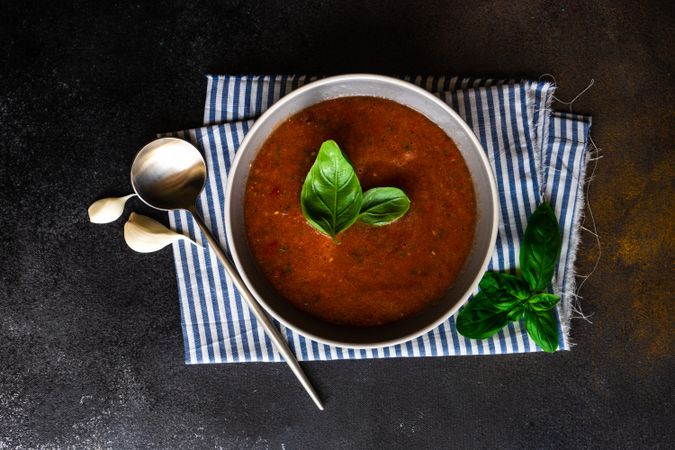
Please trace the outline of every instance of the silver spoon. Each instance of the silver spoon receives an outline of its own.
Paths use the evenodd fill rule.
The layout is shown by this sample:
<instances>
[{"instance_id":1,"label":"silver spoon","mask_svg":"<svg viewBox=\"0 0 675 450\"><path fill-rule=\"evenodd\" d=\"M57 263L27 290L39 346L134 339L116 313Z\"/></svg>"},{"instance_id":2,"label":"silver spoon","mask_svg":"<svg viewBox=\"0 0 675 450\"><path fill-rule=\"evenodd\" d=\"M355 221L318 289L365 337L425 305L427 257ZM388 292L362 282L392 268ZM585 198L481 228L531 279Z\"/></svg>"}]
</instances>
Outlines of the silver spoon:
<instances>
[{"instance_id":1,"label":"silver spoon","mask_svg":"<svg viewBox=\"0 0 675 450\"><path fill-rule=\"evenodd\" d=\"M228 274L255 316L302 385L320 410L324 409L321 401L279 331L272 323L262 308L246 287L238 273L196 211L196 202L206 183L206 166L203 157L195 147L186 141L174 138L161 138L151 142L141 149L134 159L131 170L131 181L134 191L141 200L152 207L161 210L183 209L189 211Z\"/></svg>"}]
</instances>

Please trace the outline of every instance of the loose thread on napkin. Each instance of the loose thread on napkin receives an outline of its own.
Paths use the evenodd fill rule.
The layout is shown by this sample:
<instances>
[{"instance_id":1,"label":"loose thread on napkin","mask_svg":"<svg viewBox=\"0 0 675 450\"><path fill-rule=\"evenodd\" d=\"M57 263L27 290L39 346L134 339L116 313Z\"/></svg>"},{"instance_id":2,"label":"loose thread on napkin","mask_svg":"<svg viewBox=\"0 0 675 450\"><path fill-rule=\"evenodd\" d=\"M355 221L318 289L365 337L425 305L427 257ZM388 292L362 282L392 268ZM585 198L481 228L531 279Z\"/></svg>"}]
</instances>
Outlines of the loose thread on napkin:
<instances>
[{"instance_id":1,"label":"loose thread on napkin","mask_svg":"<svg viewBox=\"0 0 675 450\"><path fill-rule=\"evenodd\" d=\"M588 278L590 277L597 267L599 255L597 256L595 266L588 275L579 275L576 269L576 265L568 272L563 285L573 287L570 292L565 293L570 297L568 304L569 308L566 312L565 320L561 321L570 349L577 344L571 339L571 330L572 324L571 319L582 319L590 323L592 323L589 319L590 315L585 315L581 307L581 301L583 297L580 294L580 289ZM590 180L594 175L597 165L598 157L593 157L593 151L591 149L589 162L593 160L593 166L591 175L580 189L578 195L578 199L582 206L573 224L573 229L579 230L575 233L572 233L570 241L571 250L575 255L581 242L581 231L586 218L585 209L588 209L593 225L594 231L590 233L595 237L600 251L600 244L590 203L588 196L590 184ZM586 167L584 167L580 176L583 180L585 176ZM576 283L577 278L584 278L580 284ZM588 141L597 149L589 136Z\"/></svg>"},{"instance_id":2,"label":"loose thread on napkin","mask_svg":"<svg viewBox=\"0 0 675 450\"><path fill-rule=\"evenodd\" d=\"M589 136L589 141L592 147L589 152L592 157L588 160L594 164L590 175L586 181L585 191L584 196L592 229L585 227L586 215L580 225L579 229L592 235L596 243L598 253L593 266L589 273L585 275L576 274L578 278L582 278L582 280L578 285L576 291L573 296L574 300L572 306L574 314L571 318L578 319L582 319L592 324L590 318L593 314L584 314L580 305L580 300L584 298L580 294L582 288L586 282L596 271L599 265L602 255L602 245L599 236L589 196L591 183L594 180L599 160L603 158L602 149L596 145L591 136Z\"/></svg>"},{"instance_id":3,"label":"loose thread on napkin","mask_svg":"<svg viewBox=\"0 0 675 450\"><path fill-rule=\"evenodd\" d=\"M595 81L594 79L591 79L589 83L585 88L569 101L565 101L560 99L554 95L552 95L552 99L561 104L568 105L570 113L574 112L573 111L573 103L577 100L584 94L594 85ZM552 83L555 87L558 85L555 77L552 74L546 73L539 76L539 81L542 81L542 78L549 77L552 79Z\"/></svg>"}]
</instances>

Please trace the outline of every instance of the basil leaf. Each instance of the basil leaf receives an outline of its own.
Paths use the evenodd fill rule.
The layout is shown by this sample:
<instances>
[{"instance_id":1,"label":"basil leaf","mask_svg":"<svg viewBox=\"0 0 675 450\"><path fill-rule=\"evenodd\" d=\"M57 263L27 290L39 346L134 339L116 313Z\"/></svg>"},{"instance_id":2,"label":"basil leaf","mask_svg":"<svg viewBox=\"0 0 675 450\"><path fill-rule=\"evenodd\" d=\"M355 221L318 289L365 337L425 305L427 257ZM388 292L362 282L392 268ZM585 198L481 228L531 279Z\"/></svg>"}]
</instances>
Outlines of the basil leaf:
<instances>
[{"instance_id":1,"label":"basil leaf","mask_svg":"<svg viewBox=\"0 0 675 450\"><path fill-rule=\"evenodd\" d=\"M528 301L528 307L532 310L537 312L541 312L550 310L556 306L560 299L560 297L556 295L548 293L540 293L531 297Z\"/></svg>"},{"instance_id":2,"label":"basil leaf","mask_svg":"<svg viewBox=\"0 0 675 450\"><path fill-rule=\"evenodd\" d=\"M486 272L481 280L479 284L480 289L487 294L491 298L499 296L509 295L521 300L527 299L532 295L528 284L519 277L505 273L493 272Z\"/></svg>"},{"instance_id":3,"label":"basil leaf","mask_svg":"<svg viewBox=\"0 0 675 450\"><path fill-rule=\"evenodd\" d=\"M513 296L508 293L504 293L493 295L483 292L488 298L488 299L493 305L495 309L501 312L509 313L515 308L524 303L525 301L517 298Z\"/></svg>"},{"instance_id":4,"label":"basil leaf","mask_svg":"<svg viewBox=\"0 0 675 450\"><path fill-rule=\"evenodd\" d=\"M358 219L363 196L360 184L353 167L343 154L335 141L329 140L323 143L318 153L314 163L307 175L301 191L301 204L304 217L317 230L335 239L335 236L349 227Z\"/></svg>"},{"instance_id":5,"label":"basil leaf","mask_svg":"<svg viewBox=\"0 0 675 450\"><path fill-rule=\"evenodd\" d=\"M378 226L387 225L397 220L405 214L409 209L410 205L410 201L406 194L399 188L389 187L378 187L369 190L364 193L360 217L361 221L369 225Z\"/></svg>"},{"instance_id":6,"label":"basil leaf","mask_svg":"<svg viewBox=\"0 0 675 450\"><path fill-rule=\"evenodd\" d=\"M459 313L456 318L456 326L459 333L469 338L476 339L484 339L493 335L507 325L508 321L508 314L496 307L494 303L481 290L473 298Z\"/></svg>"},{"instance_id":7,"label":"basil leaf","mask_svg":"<svg viewBox=\"0 0 675 450\"><path fill-rule=\"evenodd\" d=\"M553 210L548 203L542 203L530 217L524 236L520 254L520 265L523 277L534 291L542 291L550 284L556 267L556 261L560 253L561 245L561 238L557 219Z\"/></svg>"},{"instance_id":8,"label":"basil leaf","mask_svg":"<svg viewBox=\"0 0 675 450\"><path fill-rule=\"evenodd\" d=\"M508 317L507 315L509 321L517 321L521 319L526 309L526 305L524 302L519 304L510 311L509 310Z\"/></svg>"},{"instance_id":9,"label":"basil leaf","mask_svg":"<svg viewBox=\"0 0 675 450\"><path fill-rule=\"evenodd\" d=\"M554 352L558 347L558 331L555 311L553 310L538 312L528 308L525 312L525 324L528 334L541 349L547 352Z\"/></svg>"}]
</instances>

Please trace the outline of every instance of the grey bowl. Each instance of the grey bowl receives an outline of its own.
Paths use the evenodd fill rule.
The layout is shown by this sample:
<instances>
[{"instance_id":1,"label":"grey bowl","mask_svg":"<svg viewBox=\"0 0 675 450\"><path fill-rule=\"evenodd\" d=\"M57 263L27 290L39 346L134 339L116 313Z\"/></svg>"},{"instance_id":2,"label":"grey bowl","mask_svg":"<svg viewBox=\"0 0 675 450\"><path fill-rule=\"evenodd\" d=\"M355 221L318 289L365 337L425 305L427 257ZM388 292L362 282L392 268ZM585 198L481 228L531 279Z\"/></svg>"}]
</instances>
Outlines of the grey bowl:
<instances>
[{"instance_id":1,"label":"grey bowl","mask_svg":"<svg viewBox=\"0 0 675 450\"><path fill-rule=\"evenodd\" d=\"M228 176L225 204L225 215L228 244L235 264L243 280L260 303L272 316L288 327L307 337L323 343L354 348L370 348L401 343L419 336L438 326L459 309L476 287L489 262L496 240L499 208L496 185L490 165L480 143L468 125L450 108L438 98L424 90L404 81L379 75L356 74L331 77L311 83L286 95L266 111L255 123L246 135L239 148ZM418 314L387 325L365 328L334 325L313 317L295 308L278 294L259 268L248 244L244 218L244 197L250 168L264 142L279 124L298 112L321 101L346 96L372 96L390 99L418 111L434 122L454 140L463 156L472 177L477 204L477 221L472 249L459 276L441 299Z\"/></svg>"}]
</instances>

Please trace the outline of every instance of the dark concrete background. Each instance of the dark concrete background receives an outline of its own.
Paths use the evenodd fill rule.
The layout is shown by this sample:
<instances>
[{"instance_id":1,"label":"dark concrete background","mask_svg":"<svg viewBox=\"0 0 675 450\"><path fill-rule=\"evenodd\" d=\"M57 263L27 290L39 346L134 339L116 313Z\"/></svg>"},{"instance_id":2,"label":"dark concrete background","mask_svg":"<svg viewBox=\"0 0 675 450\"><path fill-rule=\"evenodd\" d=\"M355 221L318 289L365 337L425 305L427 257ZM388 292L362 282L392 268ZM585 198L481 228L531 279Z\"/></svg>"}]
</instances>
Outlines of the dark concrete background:
<instances>
[{"instance_id":1,"label":"dark concrete background","mask_svg":"<svg viewBox=\"0 0 675 450\"><path fill-rule=\"evenodd\" d=\"M0 11L0 448L70 447L79 448L638 448L673 446L673 328L673 184L675 15L672 4L610 0L590 2L536 1L496 2L272 2L242 1L125 3L121 2L3 2ZM574 111L593 114L593 139L604 150L589 194L603 247L599 268L581 290L583 309L594 323L573 322L574 351L560 354L322 362L304 364L326 403L326 412L318 413L284 364L184 366L171 251L141 256L123 245L121 220L105 227L88 224L86 206L100 196L129 193L128 170L135 151L160 132L200 125L205 89L204 73L297 73L336 74L356 71L537 78L542 73L554 73L560 85L559 97L568 100L595 78L595 86L574 104ZM591 235L585 233L578 265L581 274L590 271L600 251ZM133 209L164 219L136 203Z\"/></svg>"}]
</instances>

